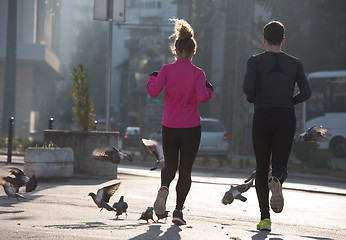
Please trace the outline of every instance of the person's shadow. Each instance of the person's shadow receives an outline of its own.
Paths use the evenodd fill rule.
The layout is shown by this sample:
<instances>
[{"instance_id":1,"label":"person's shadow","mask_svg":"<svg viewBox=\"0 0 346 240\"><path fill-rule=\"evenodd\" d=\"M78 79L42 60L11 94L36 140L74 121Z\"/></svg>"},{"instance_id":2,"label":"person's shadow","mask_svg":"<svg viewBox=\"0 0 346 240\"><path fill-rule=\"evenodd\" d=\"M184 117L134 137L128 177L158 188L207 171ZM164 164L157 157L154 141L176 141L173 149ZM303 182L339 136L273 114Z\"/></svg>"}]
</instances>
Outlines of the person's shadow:
<instances>
[{"instance_id":1,"label":"person's shadow","mask_svg":"<svg viewBox=\"0 0 346 240\"><path fill-rule=\"evenodd\" d=\"M256 231L256 234L251 237L252 240L263 240L267 239L267 236L270 235L274 235L279 236L279 234L270 233L269 231L258 231L258 232ZM273 237L275 238L270 238L270 240L282 240L284 239L277 237ZM255 231L251 231L254 232L255 232Z\"/></svg>"},{"instance_id":2,"label":"person's shadow","mask_svg":"<svg viewBox=\"0 0 346 240\"><path fill-rule=\"evenodd\" d=\"M167 229L167 231L158 239L181 239L180 235L179 234L180 230L181 232L182 230L179 226L175 225L172 225L171 227Z\"/></svg>"},{"instance_id":3,"label":"person's shadow","mask_svg":"<svg viewBox=\"0 0 346 240\"><path fill-rule=\"evenodd\" d=\"M181 239L179 232L182 231L180 227L176 225L173 225L169 228L167 230L162 236L158 236L163 232L160 228L162 226L158 225L150 225L148 230L144 233L137 236L133 238L130 238L130 240L135 240L154 239L163 239L161 240L168 239L173 239L177 240Z\"/></svg>"}]
</instances>

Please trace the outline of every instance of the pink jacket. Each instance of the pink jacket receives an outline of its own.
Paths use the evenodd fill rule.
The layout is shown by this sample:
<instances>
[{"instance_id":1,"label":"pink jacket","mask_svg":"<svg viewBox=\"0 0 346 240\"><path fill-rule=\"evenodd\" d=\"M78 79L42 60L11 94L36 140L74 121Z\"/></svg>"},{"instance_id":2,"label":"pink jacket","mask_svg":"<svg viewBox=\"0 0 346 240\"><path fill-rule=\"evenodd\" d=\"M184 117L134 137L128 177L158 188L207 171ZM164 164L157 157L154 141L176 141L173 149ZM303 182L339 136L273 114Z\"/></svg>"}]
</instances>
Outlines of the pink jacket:
<instances>
[{"instance_id":1,"label":"pink jacket","mask_svg":"<svg viewBox=\"0 0 346 240\"><path fill-rule=\"evenodd\" d=\"M204 71L192 64L189 59L181 58L176 61L162 66L157 77L153 76L150 76L147 83L147 91L152 98L157 97L165 86L164 99L164 110L162 120L162 125L172 128L191 128L200 125L200 118L197 106L198 106L198 102L204 103L210 100L212 96L212 90L206 87L206 79Z\"/></svg>"}]
</instances>

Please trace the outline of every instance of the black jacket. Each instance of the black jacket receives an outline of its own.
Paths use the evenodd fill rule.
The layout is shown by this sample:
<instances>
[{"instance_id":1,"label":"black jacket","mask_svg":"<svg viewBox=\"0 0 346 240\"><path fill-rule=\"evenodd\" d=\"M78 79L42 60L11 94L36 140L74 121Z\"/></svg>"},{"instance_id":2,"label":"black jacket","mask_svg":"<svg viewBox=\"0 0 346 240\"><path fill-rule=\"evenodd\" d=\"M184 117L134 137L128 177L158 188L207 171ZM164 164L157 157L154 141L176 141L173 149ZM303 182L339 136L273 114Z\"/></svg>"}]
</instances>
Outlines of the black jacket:
<instances>
[{"instance_id":1,"label":"black jacket","mask_svg":"<svg viewBox=\"0 0 346 240\"><path fill-rule=\"evenodd\" d=\"M311 92L309 85L302 63L296 58L282 52L277 53L273 52L265 52L248 58L247 69L243 84L243 90L246 95L248 102L254 103L255 109L264 108L275 108L279 107L294 108L294 105L302 102L310 98ZM300 92L294 96L295 84L297 83Z\"/></svg>"}]
</instances>

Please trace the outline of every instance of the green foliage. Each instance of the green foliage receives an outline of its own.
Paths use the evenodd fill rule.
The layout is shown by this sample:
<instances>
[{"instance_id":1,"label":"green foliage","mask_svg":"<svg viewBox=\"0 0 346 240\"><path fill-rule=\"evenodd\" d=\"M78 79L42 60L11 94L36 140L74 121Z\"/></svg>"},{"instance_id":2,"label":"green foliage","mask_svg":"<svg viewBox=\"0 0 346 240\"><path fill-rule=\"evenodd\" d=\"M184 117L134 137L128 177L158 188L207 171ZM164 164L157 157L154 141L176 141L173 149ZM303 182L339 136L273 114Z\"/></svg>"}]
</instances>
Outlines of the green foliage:
<instances>
[{"instance_id":1,"label":"green foliage","mask_svg":"<svg viewBox=\"0 0 346 240\"><path fill-rule=\"evenodd\" d=\"M105 92L101 90L106 88L106 82L107 38L107 23L105 22L91 20L81 25L79 29L79 34L74 41L78 42L76 51L71 56L71 62L69 68L72 69L79 64L83 64L84 68L88 70L88 76L87 81L89 88L90 97L93 99L95 112L97 114L105 114L105 107L106 97ZM75 105L71 97L72 81L65 81L57 95L57 100L60 114L57 118L59 122L65 127L69 128L69 125L73 123L73 115L70 109Z\"/></svg>"},{"instance_id":2,"label":"green foliage","mask_svg":"<svg viewBox=\"0 0 346 240\"><path fill-rule=\"evenodd\" d=\"M108 26L108 22L98 21L92 21L82 25L76 40L78 42L76 51L71 57L71 62L70 69L82 63L84 67L88 72L88 76L87 81L89 88L89 93L91 98L93 99L95 112L97 115L104 114L106 111L105 107L106 97L105 91L106 89L107 44Z\"/></svg>"},{"instance_id":3,"label":"green foliage","mask_svg":"<svg viewBox=\"0 0 346 240\"><path fill-rule=\"evenodd\" d=\"M77 123L78 128L83 131L87 131L93 128L94 123L95 119L95 115L93 114L94 106L93 102L88 93L88 85L86 81L87 75L81 63L77 68L73 68L72 73L71 71L71 76L73 80L72 91L72 96L75 105L72 109L74 116L73 121Z\"/></svg>"},{"instance_id":4,"label":"green foliage","mask_svg":"<svg viewBox=\"0 0 346 240\"><path fill-rule=\"evenodd\" d=\"M193 62L196 66L201 67L204 71L206 75L207 80L213 83L214 78L211 72L212 60L212 48L213 39L212 35L213 31L213 18L217 12L214 7L214 1L206 0L200 0L198 1L194 1L191 22L192 27L194 28L196 41L197 41L197 49L196 54L193 58ZM199 111L201 115L208 115L211 103L205 103L199 105Z\"/></svg>"},{"instance_id":5,"label":"green foliage","mask_svg":"<svg viewBox=\"0 0 346 240\"><path fill-rule=\"evenodd\" d=\"M345 57L346 45L342 44L346 33L346 29L339 24L346 21L346 15L343 13L346 6L346 1L342 0L329 1L321 0L310 0L304 1L294 0L290 1L280 0L263 0L258 2L265 8L266 12L270 13L269 20L279 20L285 25L286 31L286 40L283 46L283 50L288 53L297 56L304 63L305 71L310 72L325 70L338 70L345 68L344 61ZM262 32L264 21L263 21L257 29ZM317 50L319 56L324 56L317 58L312 57ZM299 4L299 10L296 8Z\"/></svg>"},{"instance_id":6,"label":"green foliage","mask_svg":"<svg viewBox=\"0 0 346 240\"><path fill-rule=\"evenodd\" d=\"M41 147L42 148L60 148L58 146L51 141L47 144L45 141L44 143ZM35 147L40 147L38 144L37 143Z\"/></svg>"},{"instance_id":7,"label":"green foliage","mask_svg":"<svg viewBox=\"0 0 346 240\"><path fill-rule=\"evenodd\" d=\"M330 168L330 161L331 155L329 150L322 150L317 148L317 143L312 143L302 142L297 145L293 145L293 152L295 155L295 157L301 161L303 165L308 167L317 169L326 168L326 169Z\"/></svg>"},{"instance_id":8,"label":"green foliage","mask_svg":"<svg viewBox=\"0 0 346 240\"><path fill-rule=\"evenodd\" d=\"M26 151L24 150L29 147L33 147L37 145L38 143L39 142L34 142L29 140L28 138L24 139L18 138L14 138L12 142L12 150L22 151ZM0 140L0 149L6 149L7 152L8 142L8 138L6 137L2 137Z\"/></svg>"}]
</instances>

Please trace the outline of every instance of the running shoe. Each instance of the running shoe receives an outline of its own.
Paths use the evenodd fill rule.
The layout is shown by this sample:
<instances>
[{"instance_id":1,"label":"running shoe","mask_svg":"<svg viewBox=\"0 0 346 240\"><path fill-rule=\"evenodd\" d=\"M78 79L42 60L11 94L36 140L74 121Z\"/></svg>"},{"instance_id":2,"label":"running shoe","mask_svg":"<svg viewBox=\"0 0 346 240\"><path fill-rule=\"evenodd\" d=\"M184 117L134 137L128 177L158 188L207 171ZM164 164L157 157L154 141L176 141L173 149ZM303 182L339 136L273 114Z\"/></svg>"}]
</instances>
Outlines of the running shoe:
<instances>
[{"instance_id":1,"label":"running shoe","mask_svg":"<svg viewBox=\"0 0 346 240\"><path fill-rule=\"evenodd\" d=\"M183 214L182 210L175 209L173 213L173 217L172 222L176 225L186 225L186 221L183 218Z\"/></svg>"},{"instance_id":2,"label":"running shoe","mask_svg":"<svg viewBox=\"0 0 346 240\"><path fill-rule=\"evenodd\" d=\"M165 214L166 210L166 202L168 195L169 192L168 187L164 186L162 186L158 192L157 197L154 203L154 210L156 215L161 215Z\"/></svg>"},{"instance_id":3,"label":"running shoe","mask_svg":"<svg viewBox=\"0 0 346 240\"><path fill-rule=\"evenodd\" d=\"M260 224L257 224L257 230L262 230L271 231L271 220L268 218L266 218L262 220L258 223Z\"/></svg>"},{"instance_id":4,"label":"running shoe","mask_svg":"<svg viewBox=\"0 0 346 240\"><path fill-rule=\"evenodd\" d=\"M273 176L274 177L270 177L268 181L268 186L272 193L270 201L270 205L272 209L275 213L279 213L283 210L284 204L284 198L282 192L282 186L280 182L277 178Z\"/></svg>"}]
</instances>

